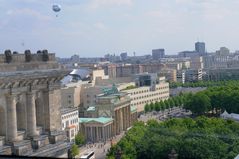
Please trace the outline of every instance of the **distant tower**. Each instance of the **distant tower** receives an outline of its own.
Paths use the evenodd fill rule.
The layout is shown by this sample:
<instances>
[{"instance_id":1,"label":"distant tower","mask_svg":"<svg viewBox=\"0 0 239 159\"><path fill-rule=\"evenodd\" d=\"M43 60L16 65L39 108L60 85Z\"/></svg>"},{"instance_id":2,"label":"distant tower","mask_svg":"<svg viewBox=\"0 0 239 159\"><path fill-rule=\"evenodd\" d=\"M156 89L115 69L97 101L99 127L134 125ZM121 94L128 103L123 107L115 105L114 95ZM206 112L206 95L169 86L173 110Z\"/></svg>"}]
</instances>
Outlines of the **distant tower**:
<instances>
[{"instance_id":1,"label":"distant tower","mask_svg":"<svg viewBox=\"0 0 239 159\"><path fill-rule=\"evenodd\" d=\"M133 51L134 57L136 55L135 51L134 53Z\"/></svg>"},{"instance_id":2,"label":"distant tower","mask_svg":"<svg viewBox=\"0 0 239 159\"><path fill-rule=\"evenodd\" d=\"M127 53L128 52L123 52L125 53L121 53L120 56L122 61L123 61L127 60L127 56L128 58Z\"/></svg>"},{"instance_id":3,"label":"distant tower","mask_svg":"<svg viewBox=\"0 0 239 159\"><path fill-rule=\"evenodd\" d=\"M196 42L195 45L195 51L201 55L205 55L206 54L205 43L203 42Z\"/></svg>"},{"instance_id":4,"label":"distant tower","mask_svg":"<svg viewBox=\"0 0 239 159\"><path fill-rule=\"evenodd\" d=\"M165 56L165 50L163 49L156 49L152 50L152 58L155 60L159 60L160 58L164 58Z\"/></svg>"}]
</instances>

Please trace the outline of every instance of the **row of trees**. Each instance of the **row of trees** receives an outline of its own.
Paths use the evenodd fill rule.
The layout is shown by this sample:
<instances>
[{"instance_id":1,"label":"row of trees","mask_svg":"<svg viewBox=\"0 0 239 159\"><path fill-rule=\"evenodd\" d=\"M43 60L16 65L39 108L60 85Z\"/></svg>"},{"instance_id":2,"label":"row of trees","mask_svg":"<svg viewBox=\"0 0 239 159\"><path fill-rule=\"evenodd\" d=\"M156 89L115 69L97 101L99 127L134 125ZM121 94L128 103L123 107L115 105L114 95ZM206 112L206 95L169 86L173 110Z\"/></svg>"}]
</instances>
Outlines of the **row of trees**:
<instances>
[{"instance_id":1,"label":"row of trees","mask_svg":"<svg viewBox=\"0 0 239 159\"><path fill-rule=\"evenodd\" d=\"M71 154L70 153L71 157L75 158L74 157L78 155L79 155L80 151L79 153L79 146L83 146L81 145L85 144L86 141L84 135L82 133L78 133L75 137L75 144L72 145L70 152Z\"/></svg>"},{"instance_id":2,"label":"row of trees","mask_svg":"<svg viewBox=\"0 0 239 159\"><path fill-rule=\"evenodd\" d=\"M107 159L113 159L118 155L117 151L120 149L121 150L120 157L123 159L135 159L139 158L150 159L154 159L158 158L163 159L168 159L171 152L174 149L180 159L196 158L199 159L230 159L234 158L238 155L239 149L239 123L229 120L225 120L218 118L213 118L199 117L194 119L189 118L179 119L174 119L168 120L164 122L159 123L154 120L149 121L146 126L143 122L134 123L136 124L127 132L126 136L122 138L118 144L112 147L107 155Z\"/></svg>"},{"instance_id":3,"label":"row of trees","mask_svg":"<svg viewBox=\"0 0 239 159\"><path fill-rule=\"evenodd\" d=\"M158 102L156 101L155 103L151 102L150 104L146 104L144 108L145 112L148 113L146 112L157 111L164 111L165 109L169 109L177 106L181 107L186 101L186 96L181 94L180 96L172 97L166 100Z\"/></svg>"},{"instance_id":4,"label":"row of trees","mask_svg":"<svg viewBox=\"0 0 239 159\"><path fill-rule=\"evenodd\" d=\"M239 85L227 85L225 86L208 88L208 89L201 92L195 93L197 94L192 94L190 93L186 95L186 101L184 104L184 108L192 111L193 114L198 115L209 114L214 114L218 115L224 111L225 110L230 113L239 113Z\"/></svg>"},{"instance_id":5,"label":"row of trees","mask_svg":"<svg viewBox=\"0 0 239 159\"><path fill-rule=\"evenodd\" d=\"M222 81L205 81L191 82L187 82L183 84L184 83L176 82L170 82L169 86L171 87L169 88L185 87L211 87L220 86L235 85L239 84L239 80L224 80Z\"/></svg>"}]
</instances>

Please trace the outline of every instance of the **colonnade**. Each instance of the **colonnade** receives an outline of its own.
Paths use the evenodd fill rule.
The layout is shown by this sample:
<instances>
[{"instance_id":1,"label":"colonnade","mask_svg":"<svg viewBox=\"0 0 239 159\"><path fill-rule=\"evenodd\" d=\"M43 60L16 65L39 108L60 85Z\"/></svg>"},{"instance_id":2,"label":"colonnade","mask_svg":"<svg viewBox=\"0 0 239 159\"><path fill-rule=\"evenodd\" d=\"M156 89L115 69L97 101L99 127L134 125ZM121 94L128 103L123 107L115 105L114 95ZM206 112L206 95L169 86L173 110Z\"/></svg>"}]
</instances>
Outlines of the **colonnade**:
<instances>
[{"instance_id":1,"label":"colonnade","mask_svg":"<svg viewBox=\"0 0 239 159\"><path fill-rule=\"evenodd\" d=\"M17 114L23 112L17 112L17 95L15 94L9 94L7 95L6 96L6 110L5 112L6 118L5 118L7 122L6 127L6 137L7 141L13 142L14 141L18 141L18 129ZM26 106L26 122L26 133L28 137L33 137L39 135L38 131L37 130L36 116L35 93L33 92L30 92L26 93L26 105L19 105L22 106Z\"/></svg>"},{"instance_id":2,"label":"colonnade","mask_svg":"<svg viewBox=\"0 0 239 159\"><path fill-rule=\"evenodd\" d=\"M122 131L126 131L128 127L129 129L130 125L131 116L130 107L131 106L126 106L128 107L123 107L115 110L115 115L114 124L115 122L114 127L115 127L114 134L117 135L121 133Z\"/></svg>"},{"instance_id":3,"label":"colonnade","mask_svg":"<svg viewBox=\"0 0 239 159\"><path fill-rule=\"evenodd\" d=\"M85 133L87 137L87 139L93 142L105 141L111 138L112 136L113 138L112 129L112 123L111 123L107 125L99 125L89 126L85 125Z\"/></svg>"}]
</instances>

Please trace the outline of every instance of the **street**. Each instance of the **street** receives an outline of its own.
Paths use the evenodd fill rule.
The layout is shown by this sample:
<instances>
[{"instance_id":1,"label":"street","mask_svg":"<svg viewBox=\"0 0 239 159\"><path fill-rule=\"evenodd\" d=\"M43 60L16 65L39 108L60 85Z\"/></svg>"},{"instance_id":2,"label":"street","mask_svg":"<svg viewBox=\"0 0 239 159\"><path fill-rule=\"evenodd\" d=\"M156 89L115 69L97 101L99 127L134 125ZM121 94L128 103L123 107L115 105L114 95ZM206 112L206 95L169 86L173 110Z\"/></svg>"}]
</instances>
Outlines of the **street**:
<instances>
[{"instance_id":1,"label":"street","mask_svg":"<svg viewBox=\"0 0 239 159\"><path fill-rule=\"evenodd\" d=\"M151 119L155 119L161 121L163 121L169 118L179 118L186 117L191 115L191 111L187 112L183 109L178 107L173 107L175 108L171 108L171 110L169 109L165 109L167 110L157 112L155 111L144 114L141 115L138 119L138 121L141 121L146 122Z\"/></svg>"},{"instance_id":2,"label":"street","mask_svg":"<svg viewBox=\"0 0 239 159\"><path fill-rule=\"evenodd\" d=\"M94 151L95 153L95 155L96 159L105 159L106 157L107 152L110 148L111 146L111 142L109 139L108 141L99 143L92 144L88 144L85 146L80 148L80 153L76 158L80 157L81 156L85 153L90 151ZM113 139L113 143L115 144L124 136L124 132L119 135L118 135L114 138Z\"/></svg>"}]
</instances>

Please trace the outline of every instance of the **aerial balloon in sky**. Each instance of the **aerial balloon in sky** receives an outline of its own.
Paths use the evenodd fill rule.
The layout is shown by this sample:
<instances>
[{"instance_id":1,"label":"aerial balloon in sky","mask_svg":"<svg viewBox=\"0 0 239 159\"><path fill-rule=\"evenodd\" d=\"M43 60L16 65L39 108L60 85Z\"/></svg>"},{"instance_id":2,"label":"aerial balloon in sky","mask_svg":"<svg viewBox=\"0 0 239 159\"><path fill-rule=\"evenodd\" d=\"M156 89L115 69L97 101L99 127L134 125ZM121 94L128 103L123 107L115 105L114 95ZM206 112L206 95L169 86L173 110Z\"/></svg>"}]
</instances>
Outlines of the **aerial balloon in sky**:
<instances>
[{"instance_id":1,"label":"aerial balloon in sky","mask_svg":"<svg viewBox=\"0 0 239 159\"><path fill-rule=\"evenodd\" d=\"M61 6L57 4L53 4L52 9L54 12L60 12L61 10Z\"/></svg>"},{"instance_id":2,"label":"aerial balloon in sky","mask_svg":"<svg viewBox=\"0 0 239 159\"><path fill-rule=\"evenodd\" d=\"M53 4L52 9L54 12L58 13L59 12L61 11L61 6L58 4ZM58 15L56 13L56 17L58 17Z\"/></svg>"}]
</instances>

